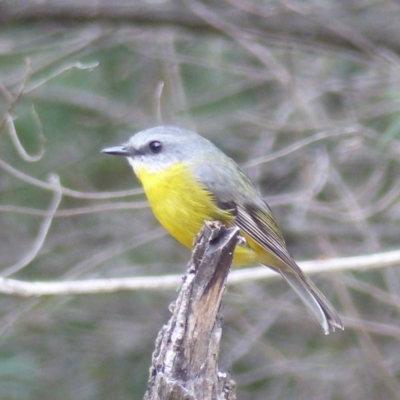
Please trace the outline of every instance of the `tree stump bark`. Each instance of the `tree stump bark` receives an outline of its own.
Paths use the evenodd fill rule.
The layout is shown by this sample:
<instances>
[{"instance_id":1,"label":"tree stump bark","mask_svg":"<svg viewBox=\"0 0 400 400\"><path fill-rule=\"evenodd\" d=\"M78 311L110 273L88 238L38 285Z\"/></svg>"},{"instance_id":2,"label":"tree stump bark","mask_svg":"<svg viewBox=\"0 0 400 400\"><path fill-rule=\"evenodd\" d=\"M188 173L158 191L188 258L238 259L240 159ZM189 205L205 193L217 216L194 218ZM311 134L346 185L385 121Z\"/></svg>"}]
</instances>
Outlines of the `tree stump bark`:
<instances>
[{"instance_id":1,"label":"tree stump bark","mask_svg":"<svg viewBox=\"0 0 400 400\"><path fill-rule=\"evenodd\" d=\"M228 228L217 222L206 222L196 239L194 250L177 299L173 307L173 314L168 323L162 328L157 337L151 365L148 387L143 400L232 400L236 399L235 383L227 373L218 372L219 344L222 332L219 310L235 247L239 237L239 230L235 228Z\"/></svg>"}]
</instances>

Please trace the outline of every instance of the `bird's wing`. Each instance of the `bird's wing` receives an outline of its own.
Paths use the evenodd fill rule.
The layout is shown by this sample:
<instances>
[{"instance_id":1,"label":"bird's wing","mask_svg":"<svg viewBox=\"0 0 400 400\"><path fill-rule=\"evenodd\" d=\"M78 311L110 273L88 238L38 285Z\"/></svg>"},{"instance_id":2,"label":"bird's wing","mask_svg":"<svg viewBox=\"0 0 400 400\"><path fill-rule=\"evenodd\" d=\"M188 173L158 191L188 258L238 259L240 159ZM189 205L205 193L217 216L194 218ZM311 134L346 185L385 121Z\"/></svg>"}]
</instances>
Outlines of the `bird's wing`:
<instances>
[{"instance_id":1,"label":"bird's wing","mask_svg":"<svg viewBox=\"0 0 400 400\"><path fill-rule=\"evenodd\" d=\"M260 246L271 253L285 265L289 271L291 269L299 272L299 268L292 258L286 247L284 239L273 217L272 212L250 180L247 176L237 165L234 161L221 153L219 157L224 157L225 162L217 165L207 162L197 164L193 172L198 181L211 193L217 206L222 210L227 211L235 217L235 224L246 234Z\"/></svg>"},{"instance_id":2,"label":"bird's wing","mask_svg":"<svg viewBox=\"0 0 400 400\"><path fill-rule=\"evenodd\" d=\"M235 223L252 239L264 249L268 251L284 263L281 265L268 265L280 273L299 295L304 302L310 309L327 334L337 328L343 329L343 325L338 314L329 302L309 278L303 273L295 262L286 248L285 243L269 209L260 209L251 205L246 205L243 207L237 207Z\"/></svg>"},{"instance_id":3,"label":"bird's wing","mask_svg":"<svg viewBox=\"0 0 400 400\"><path fill-rule=\"evenodd\" d=\"M204 173L201 182L210 193L219 209L223 212L232 216L232 223L238 226L245 235L260 247L260 263L266 252L274 257L265 257L265 264L281 274L284 279L290 284L309 308L323 328L326 334L338 328L343 329L343 325L334 308L308 277L302 272L288 251L281 233L268 206L245 175L232 166L228 164L227 169L222 175L218 169L211 174ZM206 168L203 172L208 172ZM229 180L231 176L235 178Z\"/></svg>"},{"instance_id":4,"label":"bird's wing","mask_svg":"<svg viewBox=\"0 0 400 400\"><path fill-rule=\"evenodd\" d=\"M282 234L279 229L268 206L264 202L263 207L261 207L255 204L246 204L236 206L236 215L235 224L260 246L280 260L289 268L297 272L300 270L287 249ZM271 265L271 267L280 267Z\"/></svg>"}]
</instances>

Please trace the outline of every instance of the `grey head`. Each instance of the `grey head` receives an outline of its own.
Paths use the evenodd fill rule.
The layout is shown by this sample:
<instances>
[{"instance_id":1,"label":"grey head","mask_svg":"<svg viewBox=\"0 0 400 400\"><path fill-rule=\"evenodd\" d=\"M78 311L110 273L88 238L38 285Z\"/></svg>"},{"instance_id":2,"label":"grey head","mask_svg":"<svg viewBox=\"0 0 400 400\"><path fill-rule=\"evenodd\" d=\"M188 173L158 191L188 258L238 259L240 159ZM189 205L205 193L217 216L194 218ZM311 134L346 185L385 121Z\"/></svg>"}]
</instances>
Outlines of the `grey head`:
<instances>
[{"instance_id":1,"label":"grey head","mask_svg":"<svg viewBox=\"0 0 400 400\"><path fill-rule=\"evenodd\" d=\"M103 153L114 155L119 155L127 157L129 162L133 168L145 165L147 170L152 171L161 170L180 162L190 163L194 158L207 160L212 162L213 156L224 154L208 140L196 133L187 130L172 126L161 126L142 131L133 135L128 142L122 145L102 150Z\"/></svg>"},{"instance_id":2,"label":"grey head","mask_svg":"<svg viewBox=\"0 0 400 400\"><path fill-rule=\"evenodd\" d=\"M149 172L158 172L178 163L183 163L189 168L195 179L212 193L220 202L228 202L233 201L254 203L261 207L266 207L259 193L250 180L233 160L226 155L208 140L193 132L173 126L161 126L142 131L132 136L125 145L104 149L103 153L128 157L128 161L136 172L143 167Z\"/></svg>"}]
</instances>

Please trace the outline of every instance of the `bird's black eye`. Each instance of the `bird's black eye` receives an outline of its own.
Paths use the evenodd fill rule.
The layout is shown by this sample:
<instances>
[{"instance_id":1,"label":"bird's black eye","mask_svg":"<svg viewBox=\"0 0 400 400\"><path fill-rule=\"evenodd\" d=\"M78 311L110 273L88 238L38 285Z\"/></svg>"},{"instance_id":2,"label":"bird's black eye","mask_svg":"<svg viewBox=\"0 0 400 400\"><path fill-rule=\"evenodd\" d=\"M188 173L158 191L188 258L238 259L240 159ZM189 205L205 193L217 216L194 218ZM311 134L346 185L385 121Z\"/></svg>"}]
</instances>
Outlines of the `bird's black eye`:
<instances>
[{"instance_id":1,"label":"bird's black eye","mask_svg":"<svg viewBox=\"0 0 400 400\"><path fill-rule=\"evenodd\" d=\"M160 141L154 140L156 141L151 141L149 144L149 148L151 152L156 154L160 152L162 149L162 145Z\"/></svg>"}]
</instances>

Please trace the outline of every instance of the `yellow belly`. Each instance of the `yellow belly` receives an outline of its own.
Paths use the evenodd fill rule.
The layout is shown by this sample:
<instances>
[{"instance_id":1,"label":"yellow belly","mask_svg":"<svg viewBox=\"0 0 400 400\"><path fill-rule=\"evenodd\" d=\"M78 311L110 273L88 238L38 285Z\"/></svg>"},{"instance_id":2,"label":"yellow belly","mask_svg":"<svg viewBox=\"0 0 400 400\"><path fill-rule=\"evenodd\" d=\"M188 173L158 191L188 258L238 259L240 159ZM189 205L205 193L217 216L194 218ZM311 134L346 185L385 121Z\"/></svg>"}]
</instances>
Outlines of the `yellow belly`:
<instances>
[{"instance_id":1,"label":"yellow belly","mask_svg":"<svg viewBox=\"0 0 400 400\"><path fill-rule=\"evenodd\" d=\"M205 220L218 220L229 226L234 224L234 217L226 211L220 209L216 206L211 193L196 183L187 168L181 164L177 164L164 171L151 172L139 167L135 167L135 173L142 184L149 202L151 208L155 216L160 223L171 235L186 247L192 248L194 238L201 228ZM244 245L240 245L235 248L233 264L246 265L257 263L257 255L252 249Z\"/></svg>"}]
</instances>

